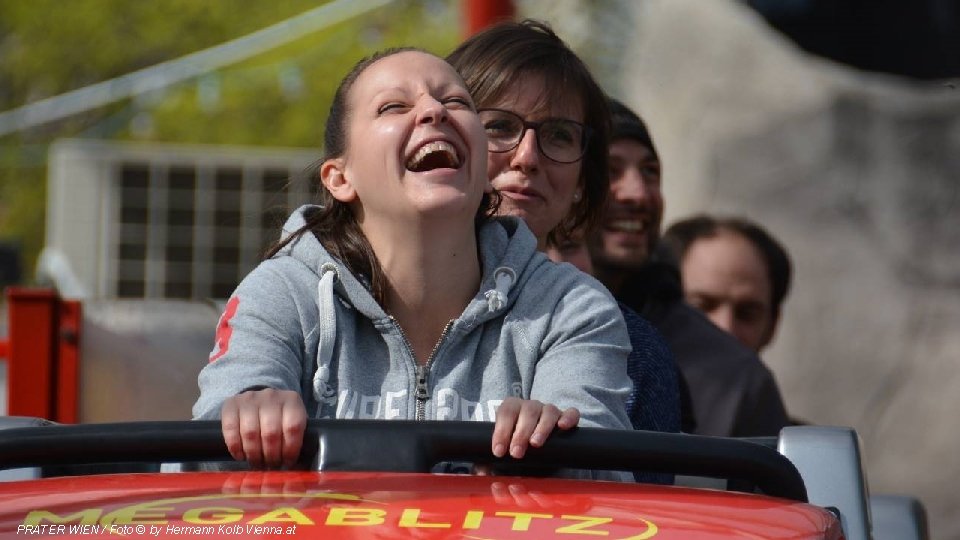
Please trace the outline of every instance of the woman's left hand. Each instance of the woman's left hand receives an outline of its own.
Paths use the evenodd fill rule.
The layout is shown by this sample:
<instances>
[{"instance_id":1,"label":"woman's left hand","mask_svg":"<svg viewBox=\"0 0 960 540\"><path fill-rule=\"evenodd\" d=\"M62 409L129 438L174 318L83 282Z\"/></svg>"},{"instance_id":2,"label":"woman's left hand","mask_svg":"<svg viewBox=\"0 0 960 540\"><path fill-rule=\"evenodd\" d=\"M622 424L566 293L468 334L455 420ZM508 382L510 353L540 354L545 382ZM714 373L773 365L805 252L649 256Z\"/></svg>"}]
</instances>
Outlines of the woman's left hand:
<instances>
[{"instance_id":1,"label":"woman's left hand","mask_svg":"<svg viewBox=\"0 0 960 540\"><path fill-rule=\"evenodd\" d=\"M529 445L541 447L555 427L565 430L575 427L579 422L580 414L577 408L569 408L563 411L551 404L545 404L536 400L527 400L511 397L504 400L497 409L492 444L493 454L497 457L503 457L508 453L514 458L523 458Z\"/></svg>"}]
</instances>

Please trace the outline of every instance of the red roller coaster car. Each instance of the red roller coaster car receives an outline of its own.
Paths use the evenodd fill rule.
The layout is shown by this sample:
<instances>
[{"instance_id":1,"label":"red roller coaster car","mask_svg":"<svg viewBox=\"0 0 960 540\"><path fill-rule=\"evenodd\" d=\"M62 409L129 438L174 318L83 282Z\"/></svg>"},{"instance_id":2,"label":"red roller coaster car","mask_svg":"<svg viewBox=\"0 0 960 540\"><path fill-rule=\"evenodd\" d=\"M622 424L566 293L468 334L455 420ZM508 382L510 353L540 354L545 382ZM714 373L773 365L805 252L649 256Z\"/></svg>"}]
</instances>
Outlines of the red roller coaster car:
<instances>
[{"instance_id":1,"label":"red roller coaster car","mask_svg":"<svg viewBox=\"0 0 960 540\"><path fill-rule=\"evenodd\" d=\"M117 535L130 538L240 537L541 539L550 538L671 539L748 538L833 539L858 537L844 532L841 521L842 510L809 503L806 482L794 464L777 450L778 438L750 440L583 428L553 435L545 448L533 449L523 461L496 460L488 453L493 424L470 422L354 421L311 421L298 471L203 471L209 463L229 460L217 422L162 422L60 425L34 419L9 417L0 440L0 466L17 479L0 483L0 537ZM543 477L561 468L645 471L730 479L741 491ZM440 462L487 462L502 474L485 476L429 473Z\"/></svg>"}]
</instances>

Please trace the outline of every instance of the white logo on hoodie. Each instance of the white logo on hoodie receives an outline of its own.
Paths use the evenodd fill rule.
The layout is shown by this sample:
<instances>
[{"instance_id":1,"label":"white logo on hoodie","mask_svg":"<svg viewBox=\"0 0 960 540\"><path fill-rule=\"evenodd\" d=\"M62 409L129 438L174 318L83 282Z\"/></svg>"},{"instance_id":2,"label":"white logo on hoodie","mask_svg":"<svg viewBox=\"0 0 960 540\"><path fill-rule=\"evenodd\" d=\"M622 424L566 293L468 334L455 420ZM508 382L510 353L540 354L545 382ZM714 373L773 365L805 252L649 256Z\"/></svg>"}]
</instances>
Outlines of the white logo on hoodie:
<instances>
[{"instance_id":1,"label":"white logo on hoodie","mask_svg":"<svg viewBox=\"0 0 960 540\"><path fill-rule=\"evenodd\" d=\"M389 419L408 417L405 413L408 391L404 389L397 391L387 391L385 397L374 395L364 395L352 390L341 390L336 400L335 419ZM437 388L433 397L436 401L436 420L494 421L496 410L503 400L488 400L484 402L476 402L462 398L454 388ZM326 400L320 412L320 418L330 418L334 404Z\"/></svg>"}]
</instances>

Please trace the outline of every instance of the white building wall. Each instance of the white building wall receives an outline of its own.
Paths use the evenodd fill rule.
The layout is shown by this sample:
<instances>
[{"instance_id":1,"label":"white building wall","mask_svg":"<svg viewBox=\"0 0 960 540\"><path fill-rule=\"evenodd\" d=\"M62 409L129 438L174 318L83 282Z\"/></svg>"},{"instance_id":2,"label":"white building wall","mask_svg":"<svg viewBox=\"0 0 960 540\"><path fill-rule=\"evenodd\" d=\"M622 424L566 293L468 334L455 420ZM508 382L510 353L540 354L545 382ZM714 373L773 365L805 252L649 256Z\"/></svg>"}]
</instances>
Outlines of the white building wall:
<instances>
[{"instance_id":1,"label":"white building wall","mask_svg":"<svg viewBox=\"0 0 960 540\"><path fill-rule=\"evenodd\" d=\"M280 205L282 213L310 200L310 179L305 177L306 168L319 157L319 150L140 144L82 140L60 140L50 148L46 244L39 272L58 285L65 297L110 298L118 295L120 281L142 273L145 298L168 297L171 279L191 282L195 297L210 296L213 267L217 263L212 252L214 229L225 225L216 223L216 212L229 203L239 215L239 222L230 226L229 234L235 236L240 252L241 266L237 273L238 279L260 259L263 236L279 234L278 224L264 224L261 214L273 205ZM121 180L125 165L146 166L149 183L146 192L145 225L131 225L121 220L122 197ZM218 171L239 171L243 184L236 197L217 201L216 175ZM120 262L119 246L143 236L145 266L142 272ZM179 204L193 210L192 231L177 230L168 220ZM168 250L177 242L184 243L183 234L191 235L186 248L193 251L189 263L170 263ZM264 176L278 174L291 178L285 192L263 193ZM187 191L171 191L170 178L178 169L192 173L194 187Z\"/></svg>"}]
</instances>

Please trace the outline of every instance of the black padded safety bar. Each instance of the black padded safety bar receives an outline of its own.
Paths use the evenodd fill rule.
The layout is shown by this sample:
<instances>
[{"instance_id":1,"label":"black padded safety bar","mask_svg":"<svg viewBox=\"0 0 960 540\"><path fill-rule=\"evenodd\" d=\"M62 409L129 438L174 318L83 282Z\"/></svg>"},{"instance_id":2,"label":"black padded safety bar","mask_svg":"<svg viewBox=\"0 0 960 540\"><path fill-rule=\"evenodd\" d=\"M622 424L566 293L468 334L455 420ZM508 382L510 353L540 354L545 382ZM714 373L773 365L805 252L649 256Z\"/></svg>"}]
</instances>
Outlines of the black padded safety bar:
<instances>
[{"instance_id":1,"label":"black padded safety bar","mask_svg":"<svg viewBox=\"0 0 960 540\"><path fill-rule=\"evenodd\" d=\"M75 425L62 424L40 427L7 429L0 433L0 468L5 469L17 467L78 464L133 462L220 461L232 459L224 443L219 422L158 421L148 422L79 424Z\"/></svg>"},{"instance_id":2,"label":"black padded safety bar","mask_svg":"<svg viewBox=\"0 0 960 540\"><path fill-rule=\"evenodd\" d=\"M554 432L543 448L530 448L524 460L493 458L491 448L493 424L481 422L380 420L310 420L300 461L313 463L319 470L346 470L427 472L437 463L447 461L513 464L530 463L537 466L583 469L658 472L744 480L754 483L762 492L774 496L807 502L807 494L802 478L791 462L772 448L746 440L680 434L583 428ZM31 466L127 462L178 462L230 460L218 421L170 421L46 426L8 429L0 433L0 469Z\"/></svg>"}]
</instances>

